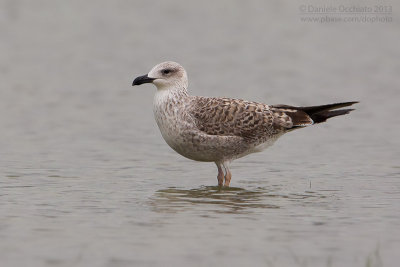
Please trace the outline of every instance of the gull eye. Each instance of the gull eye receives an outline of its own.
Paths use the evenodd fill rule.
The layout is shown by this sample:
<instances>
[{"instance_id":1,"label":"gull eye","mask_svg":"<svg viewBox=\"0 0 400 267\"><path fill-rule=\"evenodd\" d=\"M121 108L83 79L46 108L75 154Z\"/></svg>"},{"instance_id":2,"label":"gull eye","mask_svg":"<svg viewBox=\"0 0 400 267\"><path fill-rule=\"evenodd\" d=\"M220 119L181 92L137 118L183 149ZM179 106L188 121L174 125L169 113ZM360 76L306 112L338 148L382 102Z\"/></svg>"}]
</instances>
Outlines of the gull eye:
<instances>
[{"instance_id":1,"label":"gull eye","mask_svg":"<svg viewBox=\"0 0 400 267\"><path fill-rule=\"evenodd\" d=\"M170 73L172 71L169 69L164 69L161 71L163 75L166 75Z\"/></svg>"}]
</instances>

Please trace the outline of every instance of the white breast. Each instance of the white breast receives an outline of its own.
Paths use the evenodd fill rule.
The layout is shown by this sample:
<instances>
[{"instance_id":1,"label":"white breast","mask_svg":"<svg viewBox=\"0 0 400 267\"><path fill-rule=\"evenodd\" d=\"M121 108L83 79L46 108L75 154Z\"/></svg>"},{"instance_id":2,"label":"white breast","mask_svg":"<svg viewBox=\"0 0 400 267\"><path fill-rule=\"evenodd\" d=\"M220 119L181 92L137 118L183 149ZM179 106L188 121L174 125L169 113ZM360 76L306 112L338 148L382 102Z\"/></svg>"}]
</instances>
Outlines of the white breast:
<instances>
[{"instance_id":1,"label":"white breast","mask_svg":"<svg viewBox=\"0 0 400 267\"><path fill-rule=\"evenodd\" d=\"M153 110L155 119L162 135L167 144L176 150L179 145L182 141L182 126L183 122L181 116L181 112L179 112L179 102L173 94L171 94L169 90L157 90L154 98L153 105Z\"/></svg>"}]
</instances>

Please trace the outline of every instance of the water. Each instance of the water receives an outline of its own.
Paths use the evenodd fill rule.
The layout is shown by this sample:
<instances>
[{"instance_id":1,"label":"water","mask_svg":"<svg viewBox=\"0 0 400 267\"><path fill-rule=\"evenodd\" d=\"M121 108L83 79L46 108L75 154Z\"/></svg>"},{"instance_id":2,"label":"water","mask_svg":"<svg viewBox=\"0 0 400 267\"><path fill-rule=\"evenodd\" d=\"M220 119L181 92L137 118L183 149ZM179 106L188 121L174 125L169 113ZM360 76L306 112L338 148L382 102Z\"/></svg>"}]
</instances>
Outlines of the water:
<instances>
[{"instance_id":1,"label":"water","mask_svg":"<svg viewBox=\"0 0 400 267\"><path fill-rule=\"evenodd\" d=\"M393 23L342 23L322 24L301 22L297 4L291 1L236 3L230 1L184 4L172 1L153 3L146 1L4 1L0 1L0 74L0 260L1 266L213 266L217 265L248 266L397 266L399 261L400 235L400 155L398 103L399 95L400 48L398 6L393 5ZM331 120L327 123L286 134L269 150L232 162L232 188L219 190L216 186L216 167L210 163L198 163L182 158L165 144L154 122L151 104L155 88L149 85L133 88L129 85L135 77L144 74L154 65L165 60L176 60L188 70L191 93L199 95L228 96L275 104L311 105L354 100L362 101L351 115Z\"/></svg>"}]
</instances>

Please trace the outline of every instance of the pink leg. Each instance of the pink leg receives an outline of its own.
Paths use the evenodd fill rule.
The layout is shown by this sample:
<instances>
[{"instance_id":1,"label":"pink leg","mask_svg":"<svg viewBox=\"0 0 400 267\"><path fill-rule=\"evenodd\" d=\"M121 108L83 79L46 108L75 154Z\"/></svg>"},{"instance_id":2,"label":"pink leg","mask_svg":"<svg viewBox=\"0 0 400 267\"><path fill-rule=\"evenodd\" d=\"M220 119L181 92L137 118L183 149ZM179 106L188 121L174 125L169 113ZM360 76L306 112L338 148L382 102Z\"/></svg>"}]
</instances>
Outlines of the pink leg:
<instances>
[{"instance_id":1,"label":"pink leg","mask_svg":"<svg viewBox=\"0 0 400 267\"><path fill-rule=\"evenodd\" d=\"M217 175L218 182L218 186L222 186L223 184L224 178L224 174L220 163L216 163L218 170L218 177Z\"/></svg>"},{"instance_id":2,"label":"pink leg","mask_svg":"<svg viewBox=\"0 0 400 267\"><path fill-rule=\"evenodd\" d=\"M225 186L229 187L232 175L229 169L228 163L226 162L222 164L224 165L223 166L225 170L225 181L224 186Z\"/></svg>"}]
</instances>

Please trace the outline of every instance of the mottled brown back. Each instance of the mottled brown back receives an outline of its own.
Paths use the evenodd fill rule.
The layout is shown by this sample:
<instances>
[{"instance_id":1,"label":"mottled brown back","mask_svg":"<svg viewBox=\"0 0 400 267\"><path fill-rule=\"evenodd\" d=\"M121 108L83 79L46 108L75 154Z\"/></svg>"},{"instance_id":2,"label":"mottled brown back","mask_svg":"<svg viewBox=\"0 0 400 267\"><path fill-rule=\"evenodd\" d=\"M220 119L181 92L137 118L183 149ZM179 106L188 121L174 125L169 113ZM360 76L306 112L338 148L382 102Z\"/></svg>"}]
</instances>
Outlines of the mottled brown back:
<instances>
[{"instance_id":1,"label":"mottled brown back","mask_svg":"<svg viewBox=\"0 0 400 267\"><path fill-rule=\"evenodd\" d=\"M221 98L194 97L191 110L191 114L195 119L198 129L211 135L234 136L239 136L248 139L256 139L265 138L286 130L298 124L300 125L311 124L312 120L304 112L296 110L273 108L265 104L237 99Z\"/></svg>"}]
</instances>

